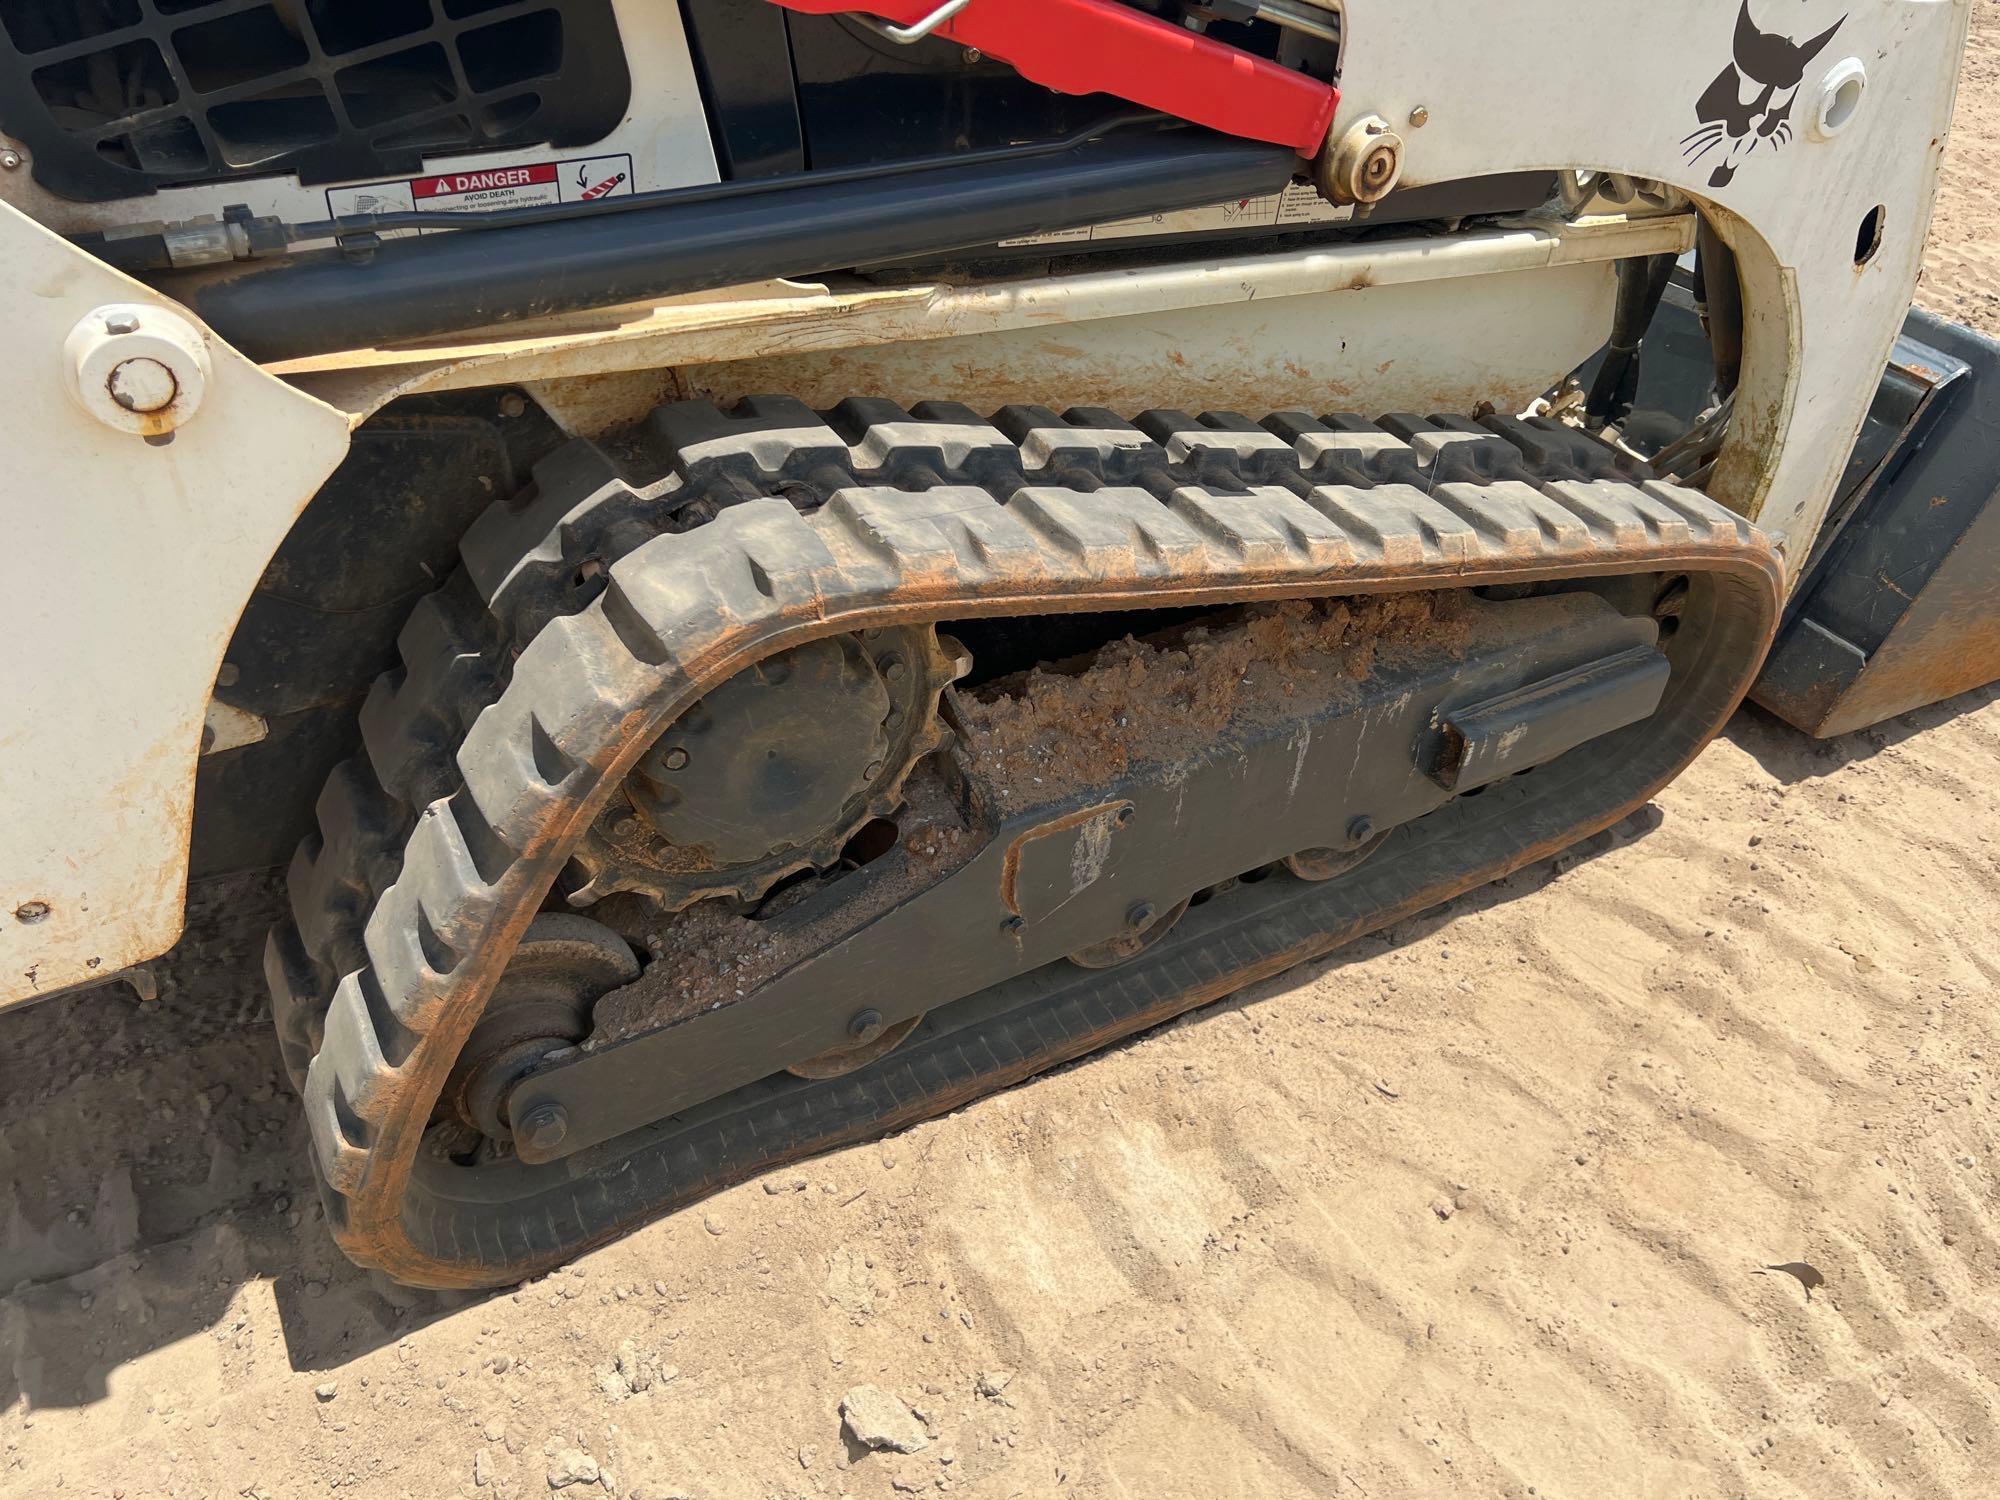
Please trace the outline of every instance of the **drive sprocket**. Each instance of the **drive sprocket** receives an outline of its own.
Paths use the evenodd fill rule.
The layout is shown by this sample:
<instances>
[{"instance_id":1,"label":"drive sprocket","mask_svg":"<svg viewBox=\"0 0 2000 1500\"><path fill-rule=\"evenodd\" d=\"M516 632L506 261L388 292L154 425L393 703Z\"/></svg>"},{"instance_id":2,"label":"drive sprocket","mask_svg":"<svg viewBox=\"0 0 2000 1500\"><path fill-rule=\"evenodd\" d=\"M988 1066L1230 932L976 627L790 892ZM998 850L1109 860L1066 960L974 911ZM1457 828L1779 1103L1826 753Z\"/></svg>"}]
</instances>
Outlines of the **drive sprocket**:
<instances>
[{"instance_id":1,"label":"drive sprocket","mask_svg":"<svg viewBox=\"0 0 2000 1500\"><path fill-rule=\"evenodd\" d=\"M790 873L831 867L860 827L894 813L911 768L943 743L947 732L938 714L939 694L965 669L966 657L928 626L874 628L813 641L767 658L734 677L685 712L654 741L571 857L583 880L567 893L571 904L583 907L617 891L638 894L671 912L719 896L754 903Z\"/></svg>"}]
</instances>

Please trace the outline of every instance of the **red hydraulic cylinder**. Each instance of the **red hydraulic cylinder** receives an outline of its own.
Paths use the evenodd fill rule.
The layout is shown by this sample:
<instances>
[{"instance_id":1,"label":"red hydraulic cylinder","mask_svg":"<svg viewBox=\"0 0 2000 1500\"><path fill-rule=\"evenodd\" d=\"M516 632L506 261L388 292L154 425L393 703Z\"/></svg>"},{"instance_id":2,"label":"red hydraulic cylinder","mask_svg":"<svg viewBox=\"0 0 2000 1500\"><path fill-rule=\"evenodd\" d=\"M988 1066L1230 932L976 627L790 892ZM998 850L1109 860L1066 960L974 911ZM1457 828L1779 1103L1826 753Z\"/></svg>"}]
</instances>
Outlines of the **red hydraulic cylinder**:
<instances>
[{"instance_id":1,"label":"red hydraulic cylinder","mask_svg":"<svg viewBox=\"0 0 2000 1500\"><path fill-rule=\"evenodd\" d=\"M1235 136L1288 145L1307 158L1316 154L1324 141L1339 98L1333 86L1109 0L972 0L930 33L1009 63L1023 76L1056 91L1071 94L1106 93ZM820 14L863 12L906 27L936 12L937 0L774 0L798 12Z\"/></svg>"}]
</instances>

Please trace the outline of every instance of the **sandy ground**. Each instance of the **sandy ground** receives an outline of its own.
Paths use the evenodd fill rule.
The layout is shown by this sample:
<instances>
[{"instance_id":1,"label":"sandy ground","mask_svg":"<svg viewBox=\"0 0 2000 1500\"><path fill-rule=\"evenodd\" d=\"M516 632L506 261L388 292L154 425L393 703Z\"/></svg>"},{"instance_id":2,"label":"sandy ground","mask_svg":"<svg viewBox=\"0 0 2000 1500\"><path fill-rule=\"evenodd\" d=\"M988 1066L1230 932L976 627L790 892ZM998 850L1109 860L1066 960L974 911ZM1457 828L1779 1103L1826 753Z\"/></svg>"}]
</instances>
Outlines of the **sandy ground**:
<instances>
[{"instance_id":1,"label":"sandy ground","mask_svg":"<svg viewBox=\"0 0 2000 1500\"><path fill-rule=\"evenodd\" d=\"M2000 916L2000 693L1989 691L1821 746L1750 710L1657 805L1586 847L1098 1059L900 1136L746 1185L523 1289L483 1300L410 1294L354 1271L331 1250L303 1169L304 1133L275 1071L250 955L274 894L261 878L212 893L154 1006L112 989L0 1021L0 1286L0 1493L131 1496L533 1496L576 1474L575 1496L1091 1496L1931 1497L2000 1495L2000 1216L1995 1210L2000 1054L1993 933ZM1925 299L2000 332L1992 177L2000 157L2000 6L1983 1ZM915 1407L929 1431L922 1452L864 1454L841 1439L842 1396L871 1384ZM1798 1260L1825 1274L1818 1292L1760 1267Z\"/></svg>"}]
</instances>

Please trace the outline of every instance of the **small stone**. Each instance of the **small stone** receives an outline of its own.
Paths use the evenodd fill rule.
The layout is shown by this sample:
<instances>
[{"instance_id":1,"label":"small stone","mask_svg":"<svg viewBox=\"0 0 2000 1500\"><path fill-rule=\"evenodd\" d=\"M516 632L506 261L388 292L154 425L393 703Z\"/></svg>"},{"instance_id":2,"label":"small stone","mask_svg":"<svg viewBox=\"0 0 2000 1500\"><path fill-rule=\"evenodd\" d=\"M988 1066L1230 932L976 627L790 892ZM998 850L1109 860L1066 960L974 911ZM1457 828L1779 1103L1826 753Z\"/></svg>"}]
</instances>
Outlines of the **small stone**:
<instances>
[{"instance_id":1,"label":"small stone","mask_svg":"<svg viewBox=\"0 0 2000 1500\"><path fill-rule=\"evenodd\" d=\"M710 1214L704 1217L704 1226L708 1233L714 1236L721 1236L725 1231L725 1223L718 1215Z\"/></svg>"},{"instance_id":2,"label":"small stone","mask_svg":"<svg viewBox=\"0 0 2000 1500\"><path fill-rule=\"evenodd\" d=\"M847 1432L858 1442L871 1449L884 1449L907 1454L919 1452L929 1446L929 1439L917 1417L899 1397L870 1384L851 1388L842 1399L841 1412Z\"/></svg>"},{"instance_id":3,"label":"small stone","mask_svg":"<svg viewBox=\"0 0 2000 1500\"><path fill-rule=\"evenodd\" d=\"M320 1402L331 1402L337 1396L337 1384L333 1382L325 1382L315 1387L315 1395Z\"/></svg>"},{"instance_id":4,"label":"small stone","mask_svg":"<svg viewBox=\"0 0 2000 1500\"><path fill-rule=\"evenodd\" d=\"M1440 1195L1432 1200L1431 1207L1432 1211L1440 1221L1449 1220L1457 1210L1457 1206L1451 1198Z\"/></svg>"},{"instance_id":5,"label":"small stone","mask_svg":"<svg viewBox=\"0 0 2000 1500\"><path fill-rule=\"evenodd\" d=\"M594 1484L601 1478L601 1471L597 1460L574 1448L559 1451L554 1457L547 1475L548 1486L553 1492L578 1483Z\"/></svg>"},{"instance_id":6,"label":"small stone","mask_svg":"<svg viewBox=\"0 0 2000 1500\"><path fill-rule=\"evenodd\" d=\"M983 1372L976 1378L975 1389L981 1396L994 1400L1002 1400L1003 1393L1016 1376L1016 1372L1002 1369Z\"/></svg>"},{"instance_id":7,"label":"small stone","mask_svg":"<svg viewBox=\"0 0 2000 1500\"><path fill-rule=\"evenodd\" d=\"M507 1373L513 1362L511 1356L504 1354L493 1357L488 1363L488 1368L496 1375Z\"/></svg>"},{"instance_id":8,"label":"small stone","mask_svg":"<svg viewBox=\"0 0 2000 1500\"><path fill-rule=\"evenodd\" d=\"M810 1469L818 1453L817 1445L808 1444L799 1448L797 1452L797 1459L802 1469Z\"/></svg>"},{"instance_id":9,"label":"small stone","mask_svg":"<svg viewBox=\"0 0 2000 1500\"><path fill-rule=\"evenodd\" d=\"M476 1486L485 1487L491 1484L493 1475L491 1458L488 1449L481 1448L475 1452L472 1464L472 1475Z\"/></svg>"},{"instance_id":10,"label":"small stone","mask_svg":"<svg viewBox=\"0 0 2000 1500\"><path fill-rule=\"evenodd\" d=\"M618 1348L615 1367L618 1375L628 1389L635 1394L643 1392L650 1388L653 1382L653 1376L649 1362L643 1360L633 1341L625 1340Z\"/></svg>"},{"instance_id":11,"label":"small stone","mask_svg":"<svg viewBox=\"0 0 2000 1500\"><path fill-rule=\"evenodd\" d=\"M504 1417L495 1416L488 1419L484 1424L482 1431L485 1438L488 1442L499 1443L504 1441L506 1433L506 1425Z\"/></svg>"}]
</instances>

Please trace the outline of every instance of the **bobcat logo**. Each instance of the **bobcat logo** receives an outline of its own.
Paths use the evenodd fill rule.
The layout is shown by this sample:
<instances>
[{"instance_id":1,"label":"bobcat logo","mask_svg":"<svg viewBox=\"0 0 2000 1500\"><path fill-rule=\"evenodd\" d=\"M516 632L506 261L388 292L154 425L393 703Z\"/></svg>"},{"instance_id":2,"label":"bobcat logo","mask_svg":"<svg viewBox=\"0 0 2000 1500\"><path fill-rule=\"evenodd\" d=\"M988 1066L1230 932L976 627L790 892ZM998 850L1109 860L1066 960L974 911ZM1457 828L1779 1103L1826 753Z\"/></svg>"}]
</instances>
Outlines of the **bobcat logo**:
<instances>
[{"instance_id":1,"label":"bobcat logo","mask_svg":"<svg viewBox=\"0 0 2000 1500\"><path fill-rule=\"evenodd\" d=\"M1727 187L1743 162L1768 142L1773 155L1792 139L1791 113L1806 69L1845 23L1846 17L1803 44L1760 29L1753 19L1748 0L1743 0L1735 31L1732 63L1724 68L1695 104L1700 125L1681 142L1690 165L1698 162L1719 147L1726 147L1724 158L1714 167L1708 182L1711 188Z\"/></svg>"}]
</instances>

